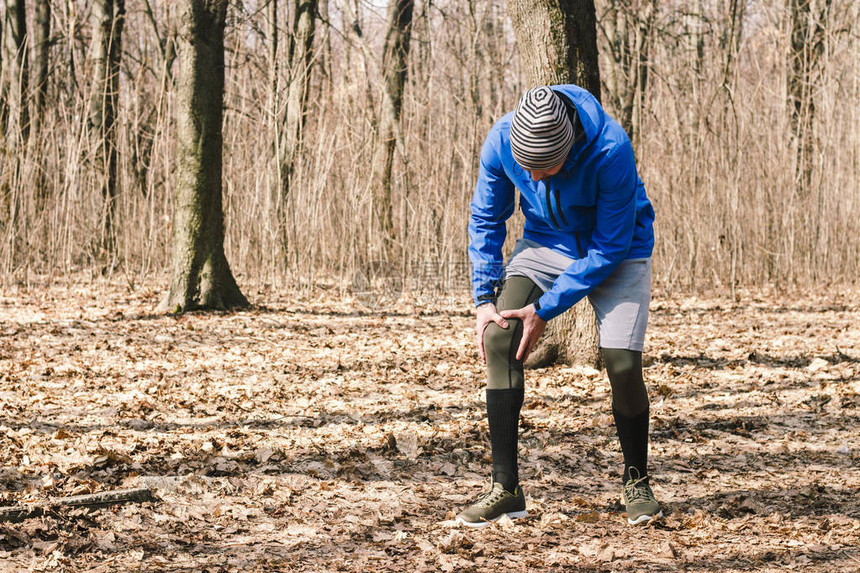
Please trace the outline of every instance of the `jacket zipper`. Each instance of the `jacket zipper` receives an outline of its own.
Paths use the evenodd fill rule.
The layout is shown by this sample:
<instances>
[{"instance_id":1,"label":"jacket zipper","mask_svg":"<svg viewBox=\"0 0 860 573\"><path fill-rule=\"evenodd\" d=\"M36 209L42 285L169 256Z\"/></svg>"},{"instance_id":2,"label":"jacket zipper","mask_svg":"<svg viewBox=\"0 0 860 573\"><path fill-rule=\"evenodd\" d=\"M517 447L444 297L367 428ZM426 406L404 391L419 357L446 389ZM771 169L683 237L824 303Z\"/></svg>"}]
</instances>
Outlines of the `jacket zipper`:
<instances>
[{"instance_id":1,"label":"jacket zipper","mask_svg":"<svg viewBox=\"0 0 860 573\"><path fill-rule=\"evenodd\" d=\"M546 196L545 194L547 208L554 226L559 230L561 230L551 206L550 193L550 187L547 183L546 190ZM559 216L566 227L569 224L563 214L560 204L560 191L555 188L555 196L557 205L559 205ZM581 244L580 235L578 231L575 231L575 237L579 259L583 258L583 254Z\"/></svg>"},{"instance_id":2,"label":"jacket zipper","mask_svg":"<svg viewBox=\"0 0 860 573\"><path fill-rule=\"evenodd\" d=\"M555 195L556 203L562 223L566 226L568 226L568 223L564 215L561 207L560 198L560 192L557 187L555 190Z\"/></svg>"},{"instance_id":3,"label":"jacket zipper","mask_svg":"<svg viewBox=\"0 0 860 573\"><path fill-rule=\"evenodd\" d=\"M546 201L547 209L549 213L553 224L557 230L561 230L559 225L556 219L553 211L551 205L550 191L550 187L547 182L546 188L546 192L545 197Z\"/></svg>"}]
</instances>

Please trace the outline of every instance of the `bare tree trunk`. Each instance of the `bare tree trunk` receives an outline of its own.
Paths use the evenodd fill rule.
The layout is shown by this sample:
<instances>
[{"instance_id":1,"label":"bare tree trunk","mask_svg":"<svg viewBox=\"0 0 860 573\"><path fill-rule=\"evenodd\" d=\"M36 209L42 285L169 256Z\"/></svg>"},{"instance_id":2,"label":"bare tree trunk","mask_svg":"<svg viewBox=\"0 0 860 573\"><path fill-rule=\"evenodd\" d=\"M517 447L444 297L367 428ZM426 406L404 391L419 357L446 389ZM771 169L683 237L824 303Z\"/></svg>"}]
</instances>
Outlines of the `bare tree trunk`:
<instances>
[{"instance_id":1,"label":"bare tree trunk","mask_svg":"<svg viewBox=\"0 0 860 573\"><path fill-rule=\"evenodd\" d=\"M145 11L157 40L164 64L163 71L167 79L171 82L173 81L171 68L176 56L174 41L174 35L171 29L171 25L167 24L167 31L165 36L160 31L160 27L153 11L150 0L144 0Z\"/></svg>"},{"instance_id":2,"label":"bare tree trunk","mask_svg":"<svg viewBox=\"0 0 860 573\"><path fill-rule=\"evenodd\" d=\"M30 141L33 152L40 164L37 171L35 184L36 190L37 207L40 211L48 197L44 171L44 166L41 157L41 132L44 121L48 82L49 62L51 39L51 8L49 0L37 0L35 4L34 23L34 57L35 79L31 137Z\"/></svg>"},{"instance_id":3,"label":"bare tree trunk","mask_svg":"<svg viewBox=\"0 0 860 573\"><path fill-rule=\"evenodd\" d=\"M27 53L29 43L27 31L25 0L6 0L6 13L7 25L6 29L8 48L13 54L14 66L10 66L11 78L9 92L7 96L10 110L16 112L7 114L7 123L4 127L7 138L11 138L13 142L23 143L27 141L29 137L30 121L28 96L29 92L29 69Z\"/></svg>"},{"instance_id":4,"label":"bare tree trunk","mask_svg":"<svg viewBox=\"0 0 860 573\"><path fill-rule=\"evenodd\" d=\"M289 193L292 176L299 153L306 109L308 89L311 68L313 61L313 43L317 10L317 0L295 0L295 15L292 38L287 59L290 65L286 107L279 147L279 168L282 199L286 199Z\"/></svg>"},{"instance_id":5,"label":"bare tree trunk","mask_svg":"<svg viewBox=\"0 0 860 573\"><path fill-rule=\"evenodd\" d=\"M27 30L25 0L15 0L14 9L12 36L17 52L16 58L17 62L16 76L18 77L18 93L17 97L18 109L18 124L21 144L29 139L30 124L29 107L29 64L28 55L29 39ZM7 14L11 12L11 9L7 9Z\"/></svg>"},{"instance_id":6,"label":"bare tree trunk","mask_svg":"<svg viewBox=\"0 0 860 573\"><path fill-rule=\"evenodd\" d=\"M633 115L629 135L635 152L639 150L640 132L643 110L643 102L647 88L650 63L650 50L652 42L652 33L656 16L659 6L657 0L650 0L646 5L645 17L640 19L637 26L635 68L635 92L631 98L633 102Z\"/></svg>"},{"instance_id":7,"label":"bare tree trunk","mask_svg":"<svg viewBox=\"0 0 860 573\"><path fill-rule=\"evenodd\" d=\"M198 309L244 307L248 305L233 276L224 252L224 222L222 206L222 132L224 89L224 33L228 0L180 0L180 28L177 45L180 67L177 88L177 147L176 192L173 223L173 264L170 288L160 306L161 310L177 312Z\"/></svg>"},{"instance_id":8,"label":"bare tree trunk","mask_svg":"<svg viewBox=\"0 0 860 573\"><path fill-rule=\"evenodd\" d=\"M277 123L279 103L278 93L279 91L279 34L278 11L278 0L270 0L269 6L268 25L269 75L269 92L268 97L269 101L270 125L272 129L272 133L277 133L276 129ZM277 145L277 139L274 139L273 146Z\"/></svg>"},{"instance_id":9,"label":"bare tree trunk","mask_svg":"<svg viewBox=\"0 0 860 573\"><path fill-rule=\"evenodd\" d=\"M593 0L508 0L507 5L514 28L521 60L528 72L531 85L546 84L574 83L586 89L599 99L600 95L600 83L596 37L596 14ZM585 300L576 305L570 312L551 321L537 348L528 361L528 366L539 366L555 362L583 364L598 367L600 363L596 318Z\"/></svg>"},{"instance_id":10,"label":"bare tree trunk","mask_svg":"<svg viewBox=\"0 0 860 573\"><path fill-rule=\"evenodd\" d=\"M820 66L819 61L824 47L826 26L830 10L831 0L788 0L790 21L790 60L788 68L787 96L790 112L790 123L794 140L796 161L795 170L795 185L799 194L805 195L811 192L812 167L815 145L813 130L815 112L814 89L818 80Z\"/></svg>"},{"instance_id":11,"label":"bare tree trunk","mask_svg":"<svg viewBox=\"0 0 860 573\"><path fill-rule=\"evenodd\" d=\"M94 72L90 110L90 125L94 139L93 161L99 180L99 186L103 200L101 247L103 253L110 255L115 251L115 237L114 220L118 181L117 176L117 136L115 127L119 89L122 32L125 19L125 0L99 0L93 4L93 54Z\"/></svg>"},{"instance_id":12,"label":"bare tree trunk","mask_svg":"<svg viewBox=\"0 0 860 573\"><path fill-rule=\"evenodd\" d=\"M384 93L372 164L375 217L379 225L379 230L384 246L384 253L394 258L394 247L396 240L393 219L392 184L392 170L399 123L402 109L403 93L408 71L408 60L414 4L414 0L394 0L389 4L387 32L383 55L383 68Z\"/></svg>"},{"instance_id":13,"label":"bare tree trunk","mask_svg":"<svg viewBox=\"0 0 860 573\"><path fill-rule=\"evenodd\" d=\"M612 0L601 20L601 28L607 40L610 54L609 74L605 84L608 89L605 97L617 113L616 118L631 139L634 149L638 149L639 124L641 120L642 99L646 89L649 64L649 52L653 24L657 9L657 0Z\"/></svg>"},{"instance_id":14,"label":"bare tree trunk","mask_svg":"<svg viewBox=\"0 0 860 573\"><path fill-rule=\"evenodd\" d=\"M334 69L331 36L331 32L329 0L319 0L319 7L320 23L322 26L322 36L320 62L320 67L325 79L324 84L325 96L327 101L331 101L333 94L334 85L333 70Z\"/></svg>"},{"instance_id":15,"label":"bare tree trunk","mask_svg":"<svg viewBox=\"0 0 860 573\"><path fill-rule=\"evenodd\" d=\"M149 175L152 158L153 147L156 135L158 118L165 111L168 89L174 84L172 69L176 57L175 44L175 28L172 5L166 4L162 23L158 21L152 7L150 0L144 0L144 10L157 41L161 58L159 92L157 102L152 102L152 93L139 89L137 97L149 108L145 116L138 118L132 132L135 143L132 147L130 161L138 188L142 196L148 196Z\"/></svg>"},{"instance_id":16,"label":"bare tree trunk","mask_svg":"<svg viewBox=\"0 0 860 573\"><path fill-rule=\"evenodd\" d=\"M7 73L5 71L11 58L9 57L6 42L8 36L7 25L7 19L5 15L5 5L4 10L4 17L0 19L0 157L8 165L7 150L7 129L9 113L8 101L10 89ZM7 220L11 214L11 194L9 182L6 175L6 170L0 170L0 231L5 231Z\"/></svg>"},{"instance_id":17,"label":"bare tree trunk","mask_svg":"<svg viewBox=\"0 0 860 573\"><path fill-rule=\"evenodd\" d=\"M725 51L725 61L723 73L723 86L728 88L730 77L733 72L733 63L736 61L739 50L743 32L743 24L746 6L746 0L729 0L727 19L722 35L721 43Z\"/></svg>"},{"instance_id":18,"label":"bare tree trunk","mask_svg":"<svg viewBox=\"0 0 860 573\"><path fill-rule=\"evenodd\" d=\"M80 91L79 81L77 77L77 68L75 51L76 45L75 39L80 35L78 31L81 24L77 19L77 10L75 6L75 0L62 0L63 19L68 23L68 28L63 31L65 38L65 46L66 50L64 56L65 62L68 67L65 73L67 80L65 87L66 104L73 107L76 94Z\"/></svg>"},{"instance_id":19,"label":"bare tree trunk","mask_svg":"<svg viewBox=\"0 0 860 573\"><path fill-rule=\"evenodd\" d=\"M13 245L19 241L21 234L20 226L26 223L26 217L22 217L22 199L20 191L20 167L24 148L29 138L30 123L28 94L29 72L27 52L29 43L27 34L25 0L6 0L4 57L6 61L5 105L2 111L4 122L2 126L4 137L3 160L6 164L4 178L0 183L3 214L7 221L8 241ZM12 247L13 252L19 253L20 249Z\"/></svg>"},{"instance_id":20,"label":"bare tree trunk","mask_svg":"<svg viewBox=\"0 0 860 573\"><path fill-rule=\"evenodd\" d=\"M34 52L35 83L34 87L33 132L37 138L44 118L44 113L47 91L51 37L51 6L49 0L38 0L35 2L34 23L35 23L33 36Z\"/></svg>"},{"instance_id":21,"label":"bare tree trunk","mask_svg":"<svg viewBox=\"0 0 860 573\"><path fill-rule=\"evenodd\" d=\"M596 37L596 14L593 0L509 0L507 4L509 14L513 24L521 61L533 84L551 84L574 83L586 89L600 99L600 83Z\"/></svg>"},{"instance_id":22,"label":"bare tree trunk","mask_svg":"<svg viewBox=\"0 0 860 573\"><path fill-rule=\"evenodd\" d=\"M5 41L7 36L6 28L5 7L4 8L4 17L0 19L0 133L5 137L7 114L7 97L8 89L6 76L4 70L7 60L7 53ZM0 153L2 153L2 148L0 148Z\"/></svg>"}]
</instances>

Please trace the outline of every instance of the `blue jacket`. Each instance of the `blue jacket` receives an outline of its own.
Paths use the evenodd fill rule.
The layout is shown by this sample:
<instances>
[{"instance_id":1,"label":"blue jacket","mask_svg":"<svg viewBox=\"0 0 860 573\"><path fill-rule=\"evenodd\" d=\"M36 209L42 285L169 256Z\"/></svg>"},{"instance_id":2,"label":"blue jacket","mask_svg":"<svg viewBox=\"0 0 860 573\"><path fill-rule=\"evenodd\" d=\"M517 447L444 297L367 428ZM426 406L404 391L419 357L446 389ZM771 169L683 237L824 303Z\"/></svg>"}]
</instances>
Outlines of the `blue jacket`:
<instances>
[{"instance_id":1,"label":"blue jacket","mask_svg":"<svg viewBox=\"0 0 860 573\"><path fill-rule=\"evenodd\" d=\"M473 296L477 305L489 299L502 278L502 248L506 235L506 220L513 214L515 206L515 189L519 191L520 207L525 216L524 237L576 260L558 278L551 289L542 295L536 305L538 316L547 321L563 313L584 297L612 273L624 259L651 257L654 242L652 226L655 214L636 169L632 146L626 133L589 92L574 85L558 85L551 88L566 95L575 107L585 135L574 143L561 171L546 181L536 182L512 158L509 135L512 112L499 119L491 129L482 147L479 172L471 206L469 255L472 265Z\"/></svg>"}]
</instances>

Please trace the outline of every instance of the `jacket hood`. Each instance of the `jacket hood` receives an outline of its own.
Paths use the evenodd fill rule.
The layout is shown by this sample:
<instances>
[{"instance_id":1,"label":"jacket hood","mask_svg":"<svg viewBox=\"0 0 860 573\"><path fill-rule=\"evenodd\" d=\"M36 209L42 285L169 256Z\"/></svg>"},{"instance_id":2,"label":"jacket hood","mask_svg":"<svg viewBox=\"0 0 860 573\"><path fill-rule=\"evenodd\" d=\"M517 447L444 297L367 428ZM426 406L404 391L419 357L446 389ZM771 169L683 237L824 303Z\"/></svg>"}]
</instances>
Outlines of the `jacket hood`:
<instances>
[{"instance_id":1,"label":"jacket hood","mask_svg":"<svg viewBox=\"0 0 860 573\"><path fill-rule=\"evenodd\" d=\"M576 108L579 121L582 125L585 136L584 140L577 141L573 146L564 165L565 170L572 167L584 149L590 145L597 139L604 127L605 121L605 114L598 100L588 91L578 86L571 84L551 86L554 91L562 93L573 103Z\"/></svg>"}]
</instances>

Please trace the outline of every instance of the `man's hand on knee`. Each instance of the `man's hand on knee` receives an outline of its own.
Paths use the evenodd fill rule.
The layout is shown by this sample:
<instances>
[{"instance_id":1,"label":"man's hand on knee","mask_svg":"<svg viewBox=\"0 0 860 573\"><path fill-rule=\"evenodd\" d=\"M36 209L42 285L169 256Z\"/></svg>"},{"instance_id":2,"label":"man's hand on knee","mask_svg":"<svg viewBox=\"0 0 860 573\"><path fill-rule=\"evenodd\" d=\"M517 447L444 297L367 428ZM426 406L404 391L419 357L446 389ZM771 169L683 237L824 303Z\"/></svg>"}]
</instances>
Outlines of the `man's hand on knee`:
<instances>
[{"instance_id":1,"label":"man's hand on knee","mask_svg":"<svg viewBox=\"0 0 860 573\"><path fill-rule=\"evenodd\" d=\"M491 303L487 303L477 307L476 320L476 325L475 329L477 338L477 344L482 361L486 364L486 359L483 341L483 336L485 328L492 322L494 322L504 329L508 328L508 323L504 319L497 311L495 304Z\"/></svg>"},{"instance_id":2,"label":"man's hand on knee","mask_svg":"<svg viewBox=\"0 0 860 573\"><path fill-rule=\"evenodd\" d=\"M538 316L532 303L518 310L506 310L501 312L502 318L517 318L521 320L523 324L523 334L516 355L516 359L524 362L528 357L545 329L547 322Z\"/></svg>"}]
</instances>

